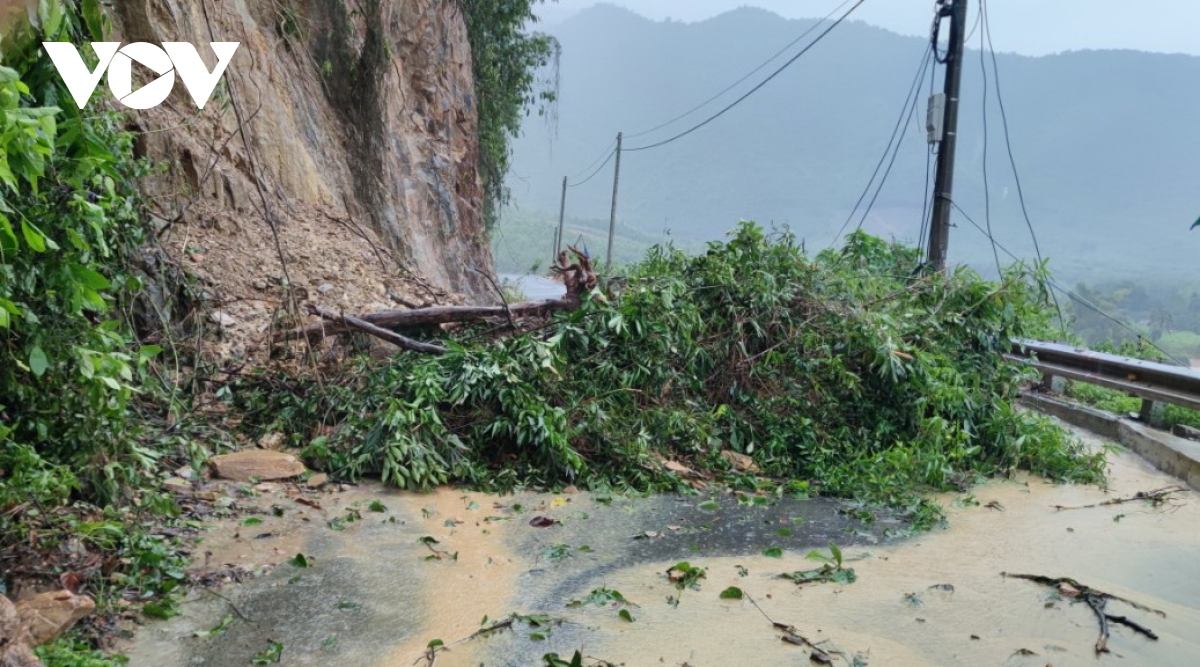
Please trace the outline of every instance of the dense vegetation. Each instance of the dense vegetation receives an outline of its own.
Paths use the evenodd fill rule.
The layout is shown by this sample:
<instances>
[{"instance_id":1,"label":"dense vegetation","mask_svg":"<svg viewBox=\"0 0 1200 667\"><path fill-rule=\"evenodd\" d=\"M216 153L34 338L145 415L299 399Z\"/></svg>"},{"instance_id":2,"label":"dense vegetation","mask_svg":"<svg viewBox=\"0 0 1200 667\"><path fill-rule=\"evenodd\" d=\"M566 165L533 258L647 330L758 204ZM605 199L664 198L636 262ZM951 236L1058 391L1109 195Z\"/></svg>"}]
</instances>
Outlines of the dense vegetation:
<instances>
[{"instance_id":1,"label":"dense vegetation","mask_svg":"<svg viewBox=\"0 0 1200 667\"><path fill-rule=\"evenodd\" d=\"M538 107L540 116L548 107L536 105L554 103L557 88L553 81L539 83L536 73L558 55L558 43L546 35L527 32L527 26L538 20L531 7L540 0L458 0L466 22L471 47L478 113L479 169L485 192L485 213L490 225L509 196L504 182L509 171L510 141L521 132L523 118L529 109Z\"/></svg>"},{"instance_id":2,"label":"dense vegetation","mask_svg":"<svg viewBox=\"0 0 1200 667\"><path fill-rule=\"evenodd\" d=\"M1008 340L1044 323L1047 312L1037 277L1013 268L1000 283L986 282L965 268L948 275L917 276L917 252L859 233L842 250L808 258L789 234L769 235L747 222L725 243L714 243L699 257L659 246L630 271L616 298L593 297L581 310L559 316L548 329L485 345L459 345L441 357L402 355L387 364L364 360L338 384L319 384L314 376L297 376L285 390L272 381L244 383L233 396L260 428L310 434L320 425L338 425L331 435L295 439L319 463L351 479L374 473L401 487L422 488L453 481L500 490L526 484L656 489L678 488L683 481L661 464L665 460L682 461L698 471L733 474L721 451L750 454L764 474L795 490L898 504L914 504L919 491L964 486L981 477L1025 468L1058 480L1095 481L1101 478L1101 458L1086 454L1046 420L1014 409L1012 400L1026 373L1000 358Z\"/></svg>"},{"instance_id":3,"label":"dense vegetation","mask_svg":"<svg viewBox=\"0 0 1200 667\"><path fill-rule=\"evenodd\" d=\"M82 568L91 590L100 592L103 606L122 598L147 601L169 592L184 580L182 557L162 537L151 535L145 527L178 511L172 498L149 486L170 440L152 441L147 421L134 413L141 408L161 412L167 403L147 369L158 348L138 345L128 315L132 294L142 287L133 260L147 235L136 185L148 167L134 157L132 135L123 130L121 117L95 107L79 111L38 43L44 39L82 41L102 38L104 21L98 0L43 0L34 23L2 34L0 73L0 551L5 557L5 568L50 562L62 568ZM66 641L43 650L55 656L50 664L71 664L86 657ZM84 563L92 552L115 556L107 577ZM169 613L169 606L151 605L147 612ZM60 545L78 544L72 557Z\"/></svg>"}]
</instances>

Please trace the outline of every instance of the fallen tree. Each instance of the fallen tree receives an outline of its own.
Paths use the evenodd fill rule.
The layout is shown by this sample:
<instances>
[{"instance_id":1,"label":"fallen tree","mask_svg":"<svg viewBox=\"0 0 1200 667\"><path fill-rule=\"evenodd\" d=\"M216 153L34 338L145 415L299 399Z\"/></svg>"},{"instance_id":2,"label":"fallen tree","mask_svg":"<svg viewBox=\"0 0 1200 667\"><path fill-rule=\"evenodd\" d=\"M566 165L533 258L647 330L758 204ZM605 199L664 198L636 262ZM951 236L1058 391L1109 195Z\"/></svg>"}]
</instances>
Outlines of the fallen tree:
<instances>
[{"instance_id":1,"label":"fallen tree","mask_svg":"<svg viewBox=\"0 0 1200 667\"><path fill-rule=\"evenodd\" d=\"M559 258L569 284L568 299L489 309L423 309L345 319L342 315L290 333L292 339L391 324L385 338L415 322L484 322L512 333L480 336L481 326L465 326L441 333L443 354L398 354L386 361L360 355L285 377L246 377L230 391L256 438L269 430L285 434L312 464L349 480L370 473L400 487L425 488L450 481L493 490L564 485L669 490L703 479L774 478L783 492L832 495L901 504L922 513L918 521L937 520L937 509L917 501L921 491L958 489L983 476L1023 469L1057 479L1085 482L1102 479L1102 456L1090 454L1046 419L1016 410L1012 401L1030 372L1001 358L1010 338L1028 335L1051 320L1039 277L1021 266L1008 271L999 282L986 281L967 269L922 276L918 251L858 233L843 247L810 258L790 235L769 235L749 222L698 257L662 247L631 268L620 293L600 298L586 257L576 254L576 269ZM510 314L550 313L533 327L503 321ZM700 474L684 480L681 470Z\"/></svg>"},{"instance_id":2,"label":"fallen tree","mask_svg":"<svg viewBox=\"0 0 1200 667\"><path fill-rule=\"evenodd\" d=\"M567 291L563 298L507 304L500 306L436 306L400 311L387 311L357 315L347 315L312 304L305 306L309 312L322 318L321 322L277 333L274 342L305 339L314 342L326 337L357 331L362 331L410 351L432 354L442 354L447 350L443 346L417 341L402 335L398 331L435 325L483 321L505 317L510 324L516 318L545 317L555 312L580 308L585 295L597 286L598 280L588 255L571 245L569 251L576 260L571 262L567 251L561 252L552 270L561 277Z\"/></svg>"}]
</instances>

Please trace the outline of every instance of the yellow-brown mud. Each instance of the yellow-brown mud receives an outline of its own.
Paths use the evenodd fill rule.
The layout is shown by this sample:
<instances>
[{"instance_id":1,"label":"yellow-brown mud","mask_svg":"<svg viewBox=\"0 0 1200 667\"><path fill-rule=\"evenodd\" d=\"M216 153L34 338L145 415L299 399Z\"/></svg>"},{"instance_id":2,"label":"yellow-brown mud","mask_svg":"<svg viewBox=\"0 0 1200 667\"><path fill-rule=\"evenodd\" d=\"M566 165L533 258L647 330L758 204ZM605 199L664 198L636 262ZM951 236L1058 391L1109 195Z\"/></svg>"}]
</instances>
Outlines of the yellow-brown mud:
<instances>
[{"instance_id":1,"label":"yellow-brown mud","mask_svg":"<svg viewBox=\"0 0 1200 667\"><path fill-rule=\"evenodd\" d=\"M690 559L709 571L699 590L678 591L663 575L674 561L635 564L579 587L576 598L601 585L621 591L632 603L633 624L620 619L615 608L565 609L561 616L590 628L580 646L584 654L625 665L736 665L801 664L806 650L787 643L750 601L720 601L717 594L729 586L741 587L771 619L788 624L826 650L852 660L856 654L873 666L983 665L1189 665L1200 664L1200 506L1195 492L1180 492L1173 503L1156 509L1143 502L1068 511L1054 510L1054 505L1084 505L1177 483L1128 453L1111 454L1110 489L1054 485L1030 476L985 484L966 494L943 496L950 526L892 546L848 549L846 566L855 568L859 581L849 585L816 584L799 587L776 574L818 566L801 552L786 552L781 560L764 556ZM458 576L430 583L428 636L451 640L477 629L480 616L523 607L521 590L509 590L506 601L498 581L475 592L473 580ZM1110 601L1108 613L1128 616L1157 631L1156 643L1114 624L1108 654L1097 658L1093 649L1098 629L1091 610L1033 582L1002 577L1003 572L1069 577L1089 586L1166 612L1165 618ZM487 640L478 640L438 656L439 667L488 665ZM421 648L409 646L384 662L388 667L412 664ZM534 565L519 560L499 570L507 575ZM676 607L666 603L672 594L681 600Z\"/></svg>"}]
</instances>

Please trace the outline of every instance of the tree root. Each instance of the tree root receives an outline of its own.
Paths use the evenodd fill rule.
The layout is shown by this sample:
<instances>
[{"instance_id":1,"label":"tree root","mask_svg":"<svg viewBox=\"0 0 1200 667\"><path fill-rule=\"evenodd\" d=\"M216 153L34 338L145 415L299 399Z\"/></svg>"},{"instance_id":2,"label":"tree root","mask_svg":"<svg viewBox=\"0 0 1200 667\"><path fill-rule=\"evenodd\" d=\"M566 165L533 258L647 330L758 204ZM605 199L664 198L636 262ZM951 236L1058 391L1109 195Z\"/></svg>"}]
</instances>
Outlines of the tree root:
<instances>
[{"instance_id":1,"label":"tree root","mask_svg":"<svg viewBox=\"0 0 1200 667\"><path fill-rule=\"evenodd\" d=\"M1148 501L1156 508L1169 502L1172 495L1186 491L1184 487L1177 485L1146 492L1138 492L1132 496L1110 499L1099 503L1077 506L1071 506L1053 505L1055 509L1060 511L1092 508L1115 505L1138 501Z\"/></svg>"},{"instance_id":2,"label":"tree root","mask_svg":"<svg viewBox=\"0 0 1200 667\"><path fill-rule=\"evenodd\" d=\"M1107 652L1107 643L1110 636L1110 622L1128 627L1152 640L1157 640L1158 636L1152 630L1125 617L1108 614L1106 608L1108 601L1113 600L1124 603L1138 610L1156 614L1165 618L1165 612L1081 584L1074 579L1065 577L1055 578L1038 575L1001 573L1003 577L1029 580L1052 588L1069 598L1079 599L1085 602L1096 616L1099 628L1099 635L1095 644L1096 654Z\"/></svg>"}]
</instances>

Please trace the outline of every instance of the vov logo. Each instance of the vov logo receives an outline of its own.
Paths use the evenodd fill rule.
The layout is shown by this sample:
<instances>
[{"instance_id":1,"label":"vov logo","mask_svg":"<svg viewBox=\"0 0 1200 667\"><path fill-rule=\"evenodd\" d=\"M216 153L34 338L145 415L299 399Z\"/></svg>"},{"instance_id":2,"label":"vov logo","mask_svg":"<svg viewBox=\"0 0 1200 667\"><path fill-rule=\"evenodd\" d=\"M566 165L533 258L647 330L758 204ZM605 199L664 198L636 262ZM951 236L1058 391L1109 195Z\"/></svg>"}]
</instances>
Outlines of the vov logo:
<instances>
[{"instance_id":1,"label":"vov logo","mask_svg":"<svg viewBox=\"0 0 1200 667\"><path fill-rule=\"evenodd\" d=\"M176 72L199 109L203 109L240 44L236 42L211 42L210 46L218 59L216 67L209 71L193 45L185 42L163 42L161 47L145 42L133 42L122 47L120 42L91 42L98 60L95 70L89 70L75 45L68 42L43 42L43 45L79 108L85 108L106 70L110 92L122 105L134 109L149 109L160 105L173 91ZM132 90L132 67L134 60L160 76L137 90Z\"/></svg>"}]
</instances>

